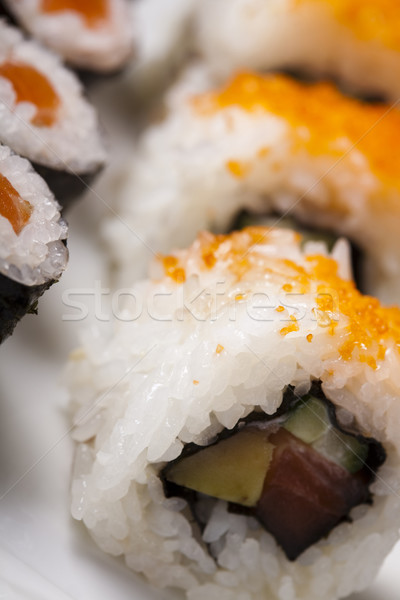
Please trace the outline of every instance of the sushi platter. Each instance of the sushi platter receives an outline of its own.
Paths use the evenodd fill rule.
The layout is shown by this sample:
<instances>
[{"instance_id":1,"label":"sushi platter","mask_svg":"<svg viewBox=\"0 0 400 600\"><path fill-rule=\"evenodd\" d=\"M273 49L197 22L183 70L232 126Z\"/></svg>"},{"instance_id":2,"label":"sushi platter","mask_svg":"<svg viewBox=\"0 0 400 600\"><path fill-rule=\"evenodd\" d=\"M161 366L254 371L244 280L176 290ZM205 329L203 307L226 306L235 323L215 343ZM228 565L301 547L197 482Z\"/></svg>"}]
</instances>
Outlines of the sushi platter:
<instances>
[{"instance_id":1,"label":"sushi platter","mask_svg":"<svg viewBox=\"0 0 400 600\"><path fill-rule=\"evenodd\" d=\"M400 9L390 0L148 0L2 0L0 6L0 597L9 600L260 600L398 600L400 587L400 245L400 98Z\"/></svg>"}]
</instances>

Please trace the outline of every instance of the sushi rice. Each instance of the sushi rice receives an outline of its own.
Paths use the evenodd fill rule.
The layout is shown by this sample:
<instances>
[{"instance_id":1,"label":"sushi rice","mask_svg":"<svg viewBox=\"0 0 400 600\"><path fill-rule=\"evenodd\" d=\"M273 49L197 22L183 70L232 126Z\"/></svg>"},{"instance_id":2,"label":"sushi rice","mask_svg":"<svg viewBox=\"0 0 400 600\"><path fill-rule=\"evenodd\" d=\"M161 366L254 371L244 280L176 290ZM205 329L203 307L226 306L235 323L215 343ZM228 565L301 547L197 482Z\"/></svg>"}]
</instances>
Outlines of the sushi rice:
<instances>
[{"instance_id":1,"label":"sushi rice","mask_svg":"<svg viewBox=\"0 0 400 600\"><path fill-rule=\"evenodd\" d=\"M366 587L371 582L383 560L398 538L400 522L399 470L400 368L400 311L382 308L378 301L359 294L350 279L347 244L340 240L330 256L322 243L309 242L302 250L300 237L291 231L251 228L225 236L202 233L189 249L178 251L153 263L151 278L137 283L131 290L124 311L112 323L86 333L81 347L72 353L66 374L74 421L73 436L77 444L72 489L72 515L83 522L98 545L113 556L123 555L128 566L157 586L183 589L189 600L255 600L265 596L273 600L334 600ZM284 390L291 384L299 395L306 393L312 380L321 380L325 395L348 415L352 414L361 430L381 442L388 456L372 486L373 506L359 505L351 513L352 522L343 522L291 563L274 540L252 517L230 513L224 500L216 501L202 534L194 523L183 498L165 496L160 474L162 468L180 455L186 443L208 444L224 429L230 429L256 408L272 416L281 404ZM335 301L328 306L318 300L323 290Z\"/></svg>"},{"instance_id":2,"label":"sushi rice","mask_svg":"<svg viewBox=\"0 0 400 600\"><path fill-rule=\"evenodd\" d=\"M60 207L44 181L33 169L27 160L13 154L8 147L0 145L0 172L12 185L22 199L30 204L32 212L28 221L21 231L17 235L8 219L0 215L0 272L7 277L24 285L29 286L44 284L50 280L58 279L66 266L68 254L65 244L65 240L67 236L67 225L60 215Z\"/></svg>"}]
</instances>

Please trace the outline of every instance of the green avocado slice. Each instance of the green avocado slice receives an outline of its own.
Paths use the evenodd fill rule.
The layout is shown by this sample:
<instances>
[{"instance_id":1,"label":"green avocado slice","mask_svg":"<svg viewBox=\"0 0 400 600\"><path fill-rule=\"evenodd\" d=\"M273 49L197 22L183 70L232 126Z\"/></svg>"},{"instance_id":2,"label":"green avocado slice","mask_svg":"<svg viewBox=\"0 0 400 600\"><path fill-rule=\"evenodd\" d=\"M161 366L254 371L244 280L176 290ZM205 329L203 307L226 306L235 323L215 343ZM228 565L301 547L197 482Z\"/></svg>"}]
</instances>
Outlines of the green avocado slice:
<instances>
[{"instance_id":1,"label":"green avocado slice","mask_svg":"<svg viewBox=\"0 0 400 600\"><path fill-rule=\"evenodd\" d=\"M203 448L195 453L178 459L169 465L164 472L165 479L173 483L195 491L244 506L253 507L257 504L262 492L265 477L273 455L274 445L268 442L268 434L265 430L255 427L247 427L213 445Z\"/></svg>"}]
</instances>

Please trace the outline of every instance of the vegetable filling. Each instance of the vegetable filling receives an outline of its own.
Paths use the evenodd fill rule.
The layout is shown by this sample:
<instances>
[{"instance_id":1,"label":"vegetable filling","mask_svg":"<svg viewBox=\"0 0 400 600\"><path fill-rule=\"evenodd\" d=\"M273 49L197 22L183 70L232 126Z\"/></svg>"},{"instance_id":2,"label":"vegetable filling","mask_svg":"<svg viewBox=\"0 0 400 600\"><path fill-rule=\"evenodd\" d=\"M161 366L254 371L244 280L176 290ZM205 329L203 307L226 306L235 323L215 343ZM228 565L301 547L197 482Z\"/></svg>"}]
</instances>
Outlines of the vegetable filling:
<instances>
[{"instance_id":1,"label":"vegetable filling","mask_svg":"<svg viewBox=\"0 0 400 600\"><path fill-rule=\"evenodd\" d=\"M36 108L36 113L31 120L31 123L39 127L46 126L51 126L56 122L61 103L60 98L47 78L40 72L32 66L11 60L0 64L0 76L9 80L12 84L15 91L17 102L28 102L33 104Z\"/></svg>"},{"instance_id":2,"label":"vegetable filling","mask_svg":"<svg viewBox=\"0 0 400 600\"><path fill-rule=\"evenodd\" d=\"M385 460L384 448L375 440L364 437L356 430L344 430L338 422L334 407L324 396L319 385L314 384L310 393L297 399L293 389L288 387L281 410L273 418L257 411L242 421L230 432L222 432L214 443L206 447L189 444L181 456L167 465L161 473L167 495L181 495L188 500L195 516L195 504L199 493L227 501L232 510L254 516L274 537L290 560L294 560L310 546L325 536L341 521L348 520L351 509L359 504L372 502L369 486L374 479L376 470Z\"/></svg>"},{"instance_id":3,"label":"vegetable filling","mask_svg":"<svg viewBox=\"0 0 400 600\"><path fill-rule=\"evenodd\" d=\"M7 178L0 174L0 215L8 220L12 226L15 233L18 235L27 223L28 222L32 212L32 206L25 200L21 198L19 194L12 185Z\"/></svg>"}]
</instances>

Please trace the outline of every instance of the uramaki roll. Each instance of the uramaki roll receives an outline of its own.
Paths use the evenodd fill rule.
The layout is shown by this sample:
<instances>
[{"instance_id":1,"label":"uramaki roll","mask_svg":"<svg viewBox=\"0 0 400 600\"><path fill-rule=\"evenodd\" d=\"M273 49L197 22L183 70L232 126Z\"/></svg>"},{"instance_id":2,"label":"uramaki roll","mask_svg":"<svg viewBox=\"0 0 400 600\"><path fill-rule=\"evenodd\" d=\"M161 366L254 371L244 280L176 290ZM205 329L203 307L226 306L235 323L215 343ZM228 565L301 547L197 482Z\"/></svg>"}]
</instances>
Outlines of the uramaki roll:
<instances>
[{"instance_id":1,"label":"uramaki roll","mask_svg":"<svg viewBox=\"0 0 400 600\"><path fill-rule=\"evenodd\" d=\"M202 233L192 246L159 259L151 278L136 284L127 295L130 301L108 327L87 334L82 347L71 355L67 376L71 395L77 445L72 490L72 513L83 522L103 551L125 556L126 564L158 586L182 588L190 600L249 600L267 597L273 600L334 600L367 586L397 539L400 520L400 447L397 426L400 416L400 310L383 308L376 299L359 294L349 277L346 250L341 242L330 256L322 245L306 244L302 250L300 236L289 231L251 228L225 236Z\"/></svg>"},{"instance_id":2,"label":"uramaki roll","mask_svg":"<svg viewBox=\"0 0 400 600\"><path fill-rule=\"evenodd\" d=\"M198 47L215 73L222 78L236 70L245 68L261 70L282 69L297 69L315 76L333 76L354 91L375 95L384 94L388 99L397 100L400 93L400 38L399 34L400 8L397 2L377 0L260 0L204 0L199 7L198 24Z\"/></svg>"},{"instance_id":3,"label":"uramaki roll","mask_svg":"<svg viewBox=\"0 0 400 600\"><path fill-rule=\"evenodd\" d=\"M239 73L220 88L195 94L208 85L201 70L192 70L170 94L166 119L146 131L134 156L121 167L116 209L118 215L105 223L104 230L114 260L120 267L122 285L127 284L134 268L141 274L152 251L168 252L170 248L190 243L198 230L227 231L238 212L244 209L258 213L291 214L304 224L347 236L364 251L366 258L364 269L365 289L387 301L397 301L400 291L400 249L398 232L400 228L400 163L397 149L400 127L400 110L383 103L365 103L342 94L333 84L325 82L309 84L278 74Z\"/></svg>"},{"instance_id":4,"label":"uramaki roll","mask_svg":"<svg viewBox=\"0 0 400 600\"><path fill-rule=\"evenodd\" d=\"M35 42L24 39L18 30L0 20L0 141L9 146L18 154L27 158L36 166L46 178L59 199L76 194L85 184L102 166L106 157L105 147L99 129L97 112L83 96L81 84L75 75L63 66L60 60L56 55L40 46Z\"/></svg>"},{"instance_id":5,"label":"uramaki roll","mask_svg":"<svg viewBox=\"0 0 400 600\"><path fill-rule=\"evenodd\" d=\"M67 235L67 226L60 216L60 208L43 179L34 171L28 161L13 154L8 147L0 145L0 342L10 335L19 319L26 313L36 309L37 300L50 285L59 279L67 264L68 254L65 243Z\"/></svg>"},{"instance_id":6,"label":"uramaki roll","mask_svg":"<svg viewBox=\"0 0 400 600\"><path fill-rule=\"evenodd\" d=\"M132 54L134 27L129 0L87 0L83 1L74 0L2 0L7 8L23 27L38 40L59 53L65 60L78 67L105 73L121 68Z\"/></svg>"}]
</instances>

